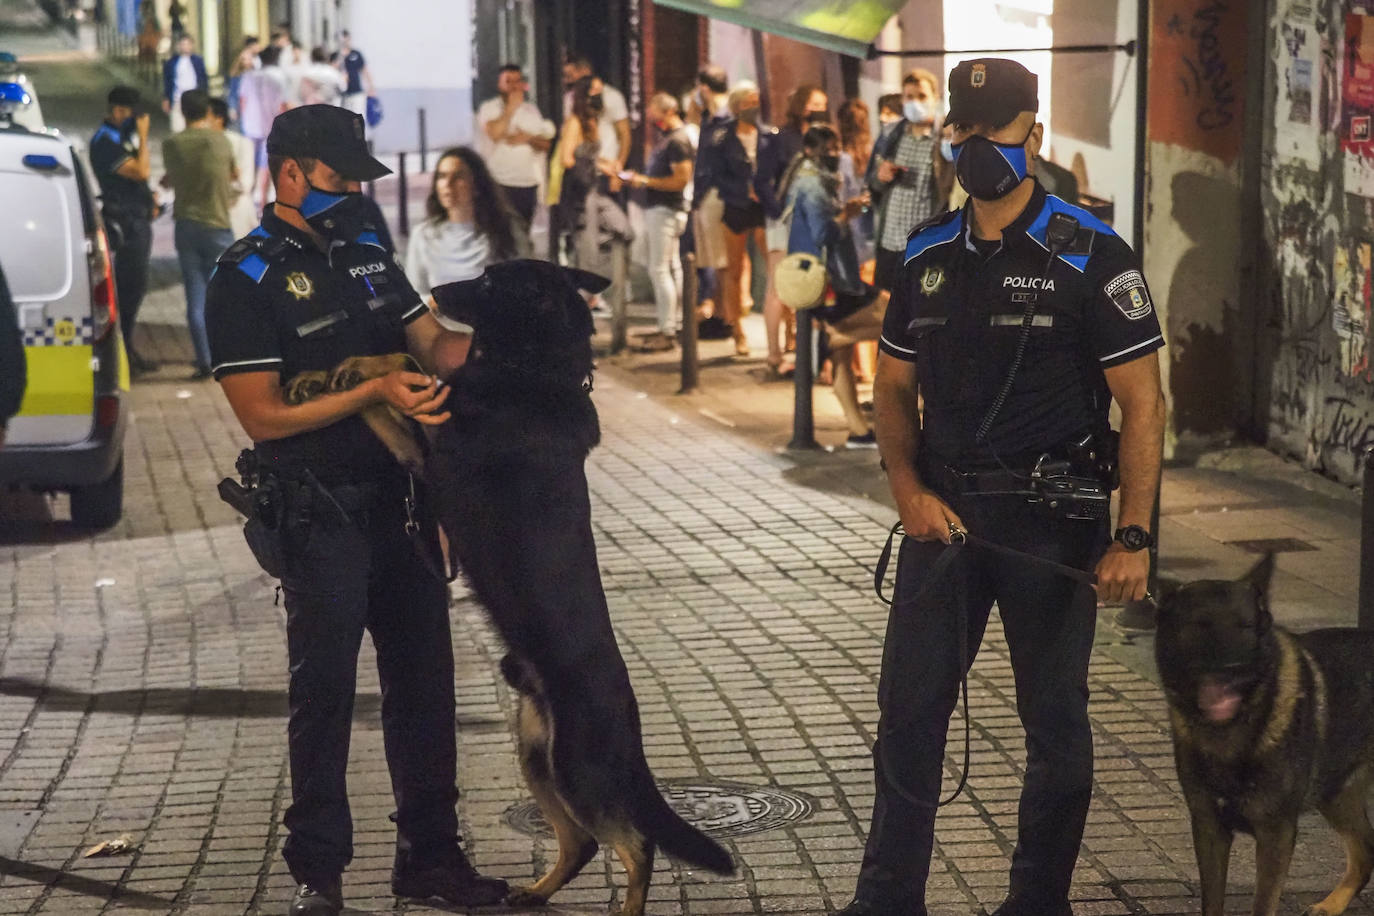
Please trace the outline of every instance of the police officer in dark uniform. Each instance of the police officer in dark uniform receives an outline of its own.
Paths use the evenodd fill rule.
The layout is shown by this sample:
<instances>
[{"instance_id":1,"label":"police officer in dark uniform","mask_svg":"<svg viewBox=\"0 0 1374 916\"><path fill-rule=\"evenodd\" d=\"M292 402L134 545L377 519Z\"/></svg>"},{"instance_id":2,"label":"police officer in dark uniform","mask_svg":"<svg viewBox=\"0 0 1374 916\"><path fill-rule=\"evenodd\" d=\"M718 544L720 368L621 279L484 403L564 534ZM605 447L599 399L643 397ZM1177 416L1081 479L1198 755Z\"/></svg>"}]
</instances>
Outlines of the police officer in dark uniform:
<instances>
[{"instance_id":1,"label":"police officer in dark uniform","mask_svg":"<svg viewBox=\"0 0 1374 916\"><path fill-rule=\"evenodd\" d=\"M874 750L876 796L872 823L855 895L843 916L922 915L949 718L995 602L1001 616L1014 670L1018 712L1026 732L1027 762L1008 897L995 916L1064 916L1092 789L1092 744L1087 708L1087 673L1098 600L1140 599L1145 596L1152 507L1159 477L1165 413L1156 352L1162 345L1161 331L1136 257L1112 229L1082 210L1047 194L1026 169L1041 146L1036 77L1014 61L984 58L960 63L948 79L957 177L972 198L961 211L938 215L913 231L886 316L874 397L877 435L904 530L879 687L881 713ZM971 543L938 562L962 532L1077 570L1096 570L1097 590L1041 563ZM1110 536L1105 498L1120 474L1120 530ZM1107 419L1112 398L1122 407L1119 450Z\"/></svg>"},{"instance_id":2,"label":"police officer in dark uniform","mask_svg":"<svg viewBox=\"0 0 1374 916\"><path fill-rule=\"evenodd\" d=\"M135 350L133 335L138 311L146 292L151 251L151 223L155 207L153 192L147 183L151 173L151 150L148 138L150 116L142 110L139 90L128 86L117 86L108 93L108 115L92 137L89 148L89 160L101 189L102 214L113 255L113 267L122 336L134 372L151 372L158 365Z\"/></svg>"},{"instance_id":3,"label":"police officer in dark uniform","mask_svg":"<svg viewBox=\"0 0 1374 916\"><path fill-rule=\"evenodd\" d=\"M432 375L400 371L293 406L284 401L282 383L301 372L331 369L348 357L410 352L428 372L444 377L466 358L468 337L442 329L381 242L356 184L389 173L367 151L362 117L335 106L310 105L278 115L265 144L277 195L260 226L221 255L207 293L207 323L215 374L255 449L241 457L247 484L254 484L250 545L269 573L280 577L285 595L290 676L289 748L292 784L284 857L298 885L290 914L338 913L342 907L341 875L352 855L352 828L345 783L358 653L364 628L372 632L381 682L384 741L396 801L397 851L391 886L398 897L437 897L458 905L492 904L504 898L506 883L477 875L459 847L456 801L455 701L446 585L435 558L436 529L412 498L413 482L357 415L366 406L385 403L426 425L441 423L446 393Z\"/></svg>"}]
</instances>

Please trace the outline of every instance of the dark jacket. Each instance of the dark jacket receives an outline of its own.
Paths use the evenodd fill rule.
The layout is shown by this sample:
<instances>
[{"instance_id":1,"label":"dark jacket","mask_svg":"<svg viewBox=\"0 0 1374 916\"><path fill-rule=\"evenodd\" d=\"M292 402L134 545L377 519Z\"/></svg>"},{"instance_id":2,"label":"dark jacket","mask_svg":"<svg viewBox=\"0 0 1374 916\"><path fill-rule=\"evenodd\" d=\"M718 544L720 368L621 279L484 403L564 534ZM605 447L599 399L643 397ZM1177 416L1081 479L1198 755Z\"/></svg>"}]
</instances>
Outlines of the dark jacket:
<instances>
[{"instance_id":1,"label":"dark jacket","mask_svg":"<svg viewBox=\"0 0 1374 916\"><path fill-rule=\"evenodd\" d=\"M0 429L19 411L26 386L26 357L15 307L3 274L0 271Z\"/></svg>"},{"instance_id":2,"label":"dark jacket","mask_svg":"<svg viewBox=\"0 0 1374 916\"><path fill-rule=\"evenodd\" d=\"M174 101L176 82L176 66L179 55L175 55L164 62L162 70L163 84L163 96L169 103ZM203 58L197 54L191 54L191 60L195 71L197 84L195 88L208 91L208 77Z\"/></svg>"},{"instance_id":3,"label":"dark jacket","mask_svg":"<svg viewBox=\"0 0 1374 916\"><path fill-rule=\"evenodd\" d=\"M698 185L696 195L703 196L706 188L717 187L723 202L729 207L743 208L749 206L751 188L769 218L776 219L781 215L781 207L776 195L776 187L786 164L779 160L780 150L777 144L778 129L760 124L756 164L752 167L743 145L735 132L737 120L731 119L714 125L702 139L700 157L708 182L705 186Z\"/></svg>"}]
</instances>

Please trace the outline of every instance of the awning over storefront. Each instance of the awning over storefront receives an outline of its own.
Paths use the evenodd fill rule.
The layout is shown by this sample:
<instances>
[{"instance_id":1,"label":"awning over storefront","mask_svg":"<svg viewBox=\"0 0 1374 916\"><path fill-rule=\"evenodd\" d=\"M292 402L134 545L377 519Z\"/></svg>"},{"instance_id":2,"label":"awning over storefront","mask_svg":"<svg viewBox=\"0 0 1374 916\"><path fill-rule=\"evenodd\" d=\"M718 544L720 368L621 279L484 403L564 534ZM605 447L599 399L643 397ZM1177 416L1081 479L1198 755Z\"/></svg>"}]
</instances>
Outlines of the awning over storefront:
<instances>
[{"instance_id":1,"label":"awning over storefront","mask_svg":"<svg viewBox=\"0 0 1374 916\"><path fill-rule=\"evenodd\" d=\"M869 56L873 41L890 17L904 5L907 0L654 0L658 4L786 37L847 55L863 58Z\"/></svg>"}]
</instances>

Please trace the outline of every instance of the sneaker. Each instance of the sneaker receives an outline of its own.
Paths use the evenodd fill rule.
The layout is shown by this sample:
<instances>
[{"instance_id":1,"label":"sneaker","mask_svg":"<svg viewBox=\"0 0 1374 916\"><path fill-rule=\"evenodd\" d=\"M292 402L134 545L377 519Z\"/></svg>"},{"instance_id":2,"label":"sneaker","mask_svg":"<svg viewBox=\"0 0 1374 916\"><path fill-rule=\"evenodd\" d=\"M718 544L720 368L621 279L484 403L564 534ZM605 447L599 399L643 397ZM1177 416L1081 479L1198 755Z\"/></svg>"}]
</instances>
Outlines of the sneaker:
<instances>
[{"instance_id":1,"label":"sneaker","mask_svg":"<svg viewBox=\"0 0 1374 916\"><path fill-rule=\"evenodd\" d=\"M676 348L676 341L675 336L660 331L642 336L637 344L636 349L645 352L666 352Z\"/></svg>"},{"instance_id":2,"label":"sneaker","mask_svg":"<svg viewBox=\"0 0 1374 916\"><path fill-rule=\"evenodd\" d=\"M129 349L128 356L131 372L139 374L146 374L158 371L159 365L156 361L147 358L135 351Z\"/></svg>"},{"instance_id":3,"label":"sneaker","mask_svg":"<svg viewBox=\"0 0 1374 916\"><path fill-rule=\"evenodd\" d=\"M420 869L403 868L393 872L391 887L394 894L399 897L417 899L439 898L449 903L461 906L484 906L502 902L509 891L507 881L500 879L480 876L460 851L446 863Z\"/></svg>"},{"instance_id":4,"label":"sneaker","mask_svg":"<svg viewBox=\"0 0 1374 916\"><path fill-rule=\"evenodd\" d=\"M849 435L844 446L847 449L876 449L878 446L874 431L870 429L868 432L862 435Z\"/></svg>"},{"instance_id":5,"label":"sneaker","mask_svg":"<svg viewBox=\"0 0 1374 916\"><path fill-rule=\"evenodd\" d=\"M303 883L299 885L294 895L287 916L338 916L343 909L342 886L338 878L333 881L319 884Z\"/></svg>"}]
</instances>

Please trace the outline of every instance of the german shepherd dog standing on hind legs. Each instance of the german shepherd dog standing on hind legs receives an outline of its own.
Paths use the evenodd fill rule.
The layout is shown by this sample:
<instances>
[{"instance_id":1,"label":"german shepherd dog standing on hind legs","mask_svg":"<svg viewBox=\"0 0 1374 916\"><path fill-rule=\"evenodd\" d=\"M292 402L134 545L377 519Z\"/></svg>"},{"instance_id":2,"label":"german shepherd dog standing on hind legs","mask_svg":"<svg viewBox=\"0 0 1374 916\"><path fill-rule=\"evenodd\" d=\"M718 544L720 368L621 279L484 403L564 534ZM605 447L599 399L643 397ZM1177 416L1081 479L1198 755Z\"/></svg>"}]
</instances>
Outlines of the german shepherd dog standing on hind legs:
<instances>
[{"instance_id":1,"label":"german shepherd dog standing on hind legs","mask_svg":"<svg viewBox=\"0 0 1374 916\"><path fill-rule=\"evenodd\" d=\"M500 665L504 677L519 694L518 757L528 787L558 839L558 859L544 877L507 897L510 905L540 905L580 872L603 844L613 848L627 870L628 884L620 916L643 916L656 846L688 863L722 874L734 873L734 862L723 848L681 818L659 793L644 755L636 699L612 627L595 552L584 462L599 439L598 418L590 397L592 321L578 288L599 293L607 280L538 260L491 265L481 277L434 289L441 314L474 328L469 360L449 378L451 419L440 427L423 466L433 504L459 565L509 650ZM338 389L407 365L404 354L351 359L323 377L288 384L288 398ZM364 418L404 465L416 469L415 442L395 441L398 420L375 411Z\"/></svg>"},{"instance_id":2,"label":"german shepherd dog standing on hind legs","mask_svg":"<svg viewBox=\"0 0 1374 916\"><path fill-rule=\"evenodd\" d=\"M1187 584L1161 602L1156 635L1156 659L1169 707L1178 776L1190 811L1204 916L1223 915L1230 850L1237 830L1255 836L1256 882L1253 916L1276 915L1294 849L1300 813L1315 807L1339 834L1346 849L1346 872L1327 898L1305 909L1306 916L1333 916L1343 913L1374 872L1374 831L1367 816L1366 797L1374 778L1374 632L1337 628L1294 634L1274 624L1269 609L1269 587L1275 563L1271 553L1238 582L1209 580Z\"/></svg>"}]
</instances>

